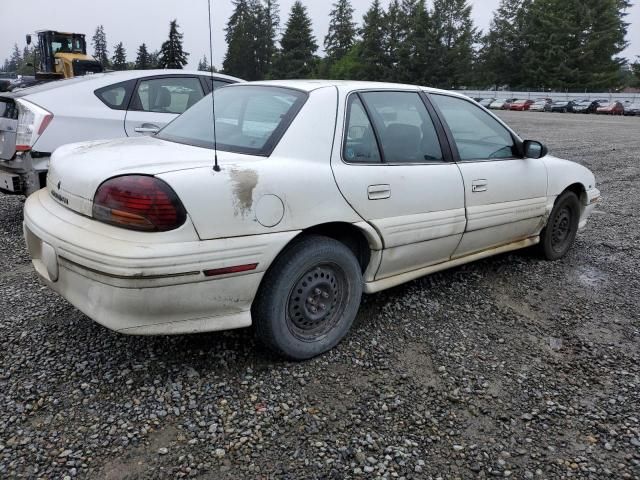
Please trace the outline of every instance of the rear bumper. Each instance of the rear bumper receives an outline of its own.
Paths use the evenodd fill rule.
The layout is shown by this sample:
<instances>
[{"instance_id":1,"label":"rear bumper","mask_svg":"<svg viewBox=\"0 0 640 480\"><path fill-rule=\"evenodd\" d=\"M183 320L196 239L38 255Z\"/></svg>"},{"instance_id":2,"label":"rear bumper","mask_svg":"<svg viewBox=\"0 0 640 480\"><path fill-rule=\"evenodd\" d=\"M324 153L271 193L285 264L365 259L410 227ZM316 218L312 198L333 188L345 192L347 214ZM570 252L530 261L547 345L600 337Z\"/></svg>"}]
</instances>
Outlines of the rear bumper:
<instances>
[{"instance_id":1,"label":"rear bumper","mask_svg":"<svg viewBox=\"0 0 640 480\"><path fill-rule=\"evenodd\" d=\"M166 242L156 240L163 235L126 231L119 237L120 230L79 215L54 202L44 189L26 199L24 219L24 235L34 267L45 284L61 295L90 318L110 329L124 333L145 335L194 333L246 327L251 324L250 307L265 271L279 252L298 232L291 232L205 241L198 240L190 222ZM257 263L256 269L245 274L235 274L207 277L204 272L208 270ZM183 241L176 241L177 236L183 236Z\"/></svg>"},{"instance_id":2,"label":"rear bumper","mask_svg":"<svg viewBox=\"0 0 640 480\"><path fill-rule=\"evenodd\" d=\"M50 156L44 156L32 157L31 152L25 152L15 156L12 160L0 160L0 191L11 194L16 194L28 196L45 186L49 160Z\"/></svg>"}]
</instances>

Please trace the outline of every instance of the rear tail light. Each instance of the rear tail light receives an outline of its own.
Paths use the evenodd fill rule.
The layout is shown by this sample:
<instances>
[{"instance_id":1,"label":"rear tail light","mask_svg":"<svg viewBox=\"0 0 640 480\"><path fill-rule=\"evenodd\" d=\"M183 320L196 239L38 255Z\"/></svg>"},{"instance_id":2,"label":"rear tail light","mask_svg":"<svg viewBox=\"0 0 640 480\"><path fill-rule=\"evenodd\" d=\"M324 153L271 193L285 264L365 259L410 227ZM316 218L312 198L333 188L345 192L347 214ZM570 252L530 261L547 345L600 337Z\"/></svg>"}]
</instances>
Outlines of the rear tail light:
<instances>
[{"instance_id":1,"label":"rear tail light","mask_svg":"<svg viewBox=\"0 0 640 480\"><path fill-rule=\"evenodd\" d=\"M26 151L30 150L51 122L53 118L53 114L42 108L28 101L21 99L16 100L18 111L18 122L16 134L16 151Z\"/></svg>"},{"instance_id":2,"label":"rear tail light","mask_svg":"<svg viewBox=\"0 0 640 480\"><path fill-rule=\"evenodd\" d=\"M93 218L99 221L124 228L135 230L153 232L162 232L175 229L183 225L186 220L186 211L174 191L163 181L155 177L142 175L127 175L112 178L102 183L94 196L93 209Z\"/></svg>"}]
</instances>

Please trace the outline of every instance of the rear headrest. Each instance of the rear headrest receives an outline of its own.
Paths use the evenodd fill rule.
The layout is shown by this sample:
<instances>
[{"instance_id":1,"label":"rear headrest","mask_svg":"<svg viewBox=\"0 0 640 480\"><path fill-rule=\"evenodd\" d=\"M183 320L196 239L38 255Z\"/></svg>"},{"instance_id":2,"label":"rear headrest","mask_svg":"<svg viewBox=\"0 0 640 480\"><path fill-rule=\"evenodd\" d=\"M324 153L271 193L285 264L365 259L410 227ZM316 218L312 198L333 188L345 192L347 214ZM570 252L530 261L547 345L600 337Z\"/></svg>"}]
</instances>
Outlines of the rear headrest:
<instances>
[{"instance_id":1,"label":"rear headrest","mask_svg":"<svg viewBox=\"0 0 640 480\"><path fill-rule=\"evenodd\" d=\"M154 107L159 108L165 108L171 105L171 94L169 90L165 87L159 87Z\"/></svg>"},{"instance_id":2,"label":"rear headrest","mask_svg":"<svg viewBox=\"0 0 640 480\"><path fill-rule=\"evenodd\" d=\"M387 126L384 137L384 145L385 155L388 161L398 161L419 160L419 152L422 140L422 134L420 128L416 126L407 124L394 123Z\"/></svg>"}]
</instances>

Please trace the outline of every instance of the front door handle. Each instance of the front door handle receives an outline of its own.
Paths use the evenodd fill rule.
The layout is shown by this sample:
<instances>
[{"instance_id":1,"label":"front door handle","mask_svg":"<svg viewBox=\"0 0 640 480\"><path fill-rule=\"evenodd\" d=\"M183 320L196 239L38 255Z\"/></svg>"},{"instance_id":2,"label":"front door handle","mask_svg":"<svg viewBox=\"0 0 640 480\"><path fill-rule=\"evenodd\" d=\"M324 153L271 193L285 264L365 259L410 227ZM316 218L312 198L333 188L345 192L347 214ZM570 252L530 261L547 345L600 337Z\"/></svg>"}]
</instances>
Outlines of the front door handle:
<instances>
[{"instance_id":1,"label":"front door handle","mask_svg":"<svg viewBox=\"0 0 640 480\"><path fill-rule=\"evenodd\" d=\"M485 179L481 179L477 180L472 181L472 192L474 193L483 192L487 191L488 187L488 181Z\"/></svg>"},{"instance_id":2,"label":"front door handle","mask_svg":"<svg viewBox=\"0 0 640 480\"><path fill-rule=\"evenodd\" d=\"M376 200L387 199L391 197L391 192L390 185L386 184L380 185L370 185L368 188L368 200Z\"/></svg>"},{"instance_id":3,"label":"front door handle","mask_svg":"<svg viewBox=\"0 0 640 480\"><path fill-rule=\"evenodd\" d=\"M135 133L149 134L153 134L157 133L160 129L160 127L154 124L149 123L145 123L138 127L134 128Z\"/></svg>"}]
</instances>

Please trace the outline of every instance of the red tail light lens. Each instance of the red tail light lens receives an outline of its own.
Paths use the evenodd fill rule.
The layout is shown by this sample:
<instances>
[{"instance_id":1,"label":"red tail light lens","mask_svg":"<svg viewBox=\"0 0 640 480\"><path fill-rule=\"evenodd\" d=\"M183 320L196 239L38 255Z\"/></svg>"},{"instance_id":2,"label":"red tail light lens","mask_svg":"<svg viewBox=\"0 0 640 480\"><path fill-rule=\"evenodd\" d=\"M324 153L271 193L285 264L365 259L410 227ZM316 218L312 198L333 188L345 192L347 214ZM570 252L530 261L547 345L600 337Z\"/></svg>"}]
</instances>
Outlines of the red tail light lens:
<instances>
[{"instance_id":1,"label":"red tail light lens","mask_svg":"<svg viewBox=\"0 0 640 480\"><path fill-rule=\"evenodd\" d=\"M126 175L109 179L100 185L94 197L93 208L93 217L102 222L129 229L153 232L162 232L175 229L183 225L186 220L186 211L174 191L163 181L152 176L136 175Z\"/></svg>"}]
</instances>

